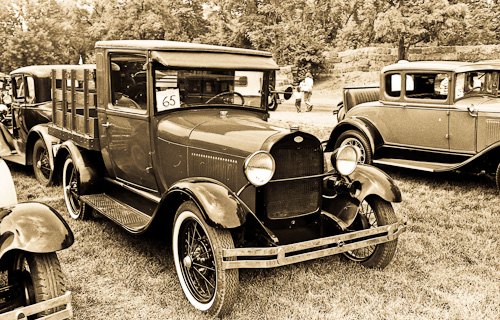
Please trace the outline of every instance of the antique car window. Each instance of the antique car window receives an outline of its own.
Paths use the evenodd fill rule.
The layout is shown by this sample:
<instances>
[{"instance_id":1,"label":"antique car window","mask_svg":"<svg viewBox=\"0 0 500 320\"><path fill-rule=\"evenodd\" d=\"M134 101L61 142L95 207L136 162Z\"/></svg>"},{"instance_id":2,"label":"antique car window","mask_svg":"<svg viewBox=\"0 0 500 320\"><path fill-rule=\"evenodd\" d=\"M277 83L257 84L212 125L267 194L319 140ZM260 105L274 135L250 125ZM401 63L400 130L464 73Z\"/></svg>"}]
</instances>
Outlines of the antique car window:
<instances>
[{"instance_id":1,"label":"antique car window","mask_svg":"<svg viewBox=\"0 0 500 320\"><path fill-rule=\"evenodd\" d=\"M268 75L261 71L246 71L219 69L169 69L158 63L154 70L156 107L158 111L162 111L182 107L219 104L233 105L257 108L262 108L262 100L264 77Z\"/></svg>"},{"instance_id":2,"label":"antique car window","mask_svg":"<svg viewBox=\"0 0 500 320\"><path fill-rule=\"evenodd\" d=\"M27 89L27 96L26 98L28 103L35 103L35 86L33 77L28 76L26 77Z\"/></svg>"},{"instance_id":3,"label":"antique car window","mask_svg":"<svg viewBox=\"0 0 500 320\"><path fill-rule=\"evenodd\" d=\"M391 97L399 97L401 92L402 83L401 79L402 79L400 74L389 74L385 76L385 82L386 94Z\"/></svg>"},{"instance_id":4,"label":"antique car window","mask_svg":"<svg viewBox=\"0 0 500 320\"><path fill-rule=\"evenodd\" d=\"M455 98L458 99L464 98L472 96L483 95L496 95L498 90L498 73L494 71L475 71L471 72L457 73L456 77L455 94Z\"/></svg>"},{"instance_id":5,"label":"antique car window","mask_svg":"<svg viewBox=\"0 0 500 320\"><path fill-rule=\"evenodd\" d=\"M431 99L446 100L448 96L449 77L447 73L412 73L406 75L406 89L405 94L407 98L416 99Z\"/></svg>"},{"instance_id":6,"label":"antique car window","mask_svg":"<svg viewBox=\"0 0 500 320\"><path fill-rule=\"evenodd\" d=\"M25 93L23 77L21 76L16 76L14 79L14 89L15 93L14 94L16 98L20 99L25 97Z\"/></svg>"},{"instance_id":7,"label":"antique car window","mask_svg":"<svg viewBox=\"0 0 500 320\"><path fill-rule=\"evenodd\" d=\"M129 112L145 114L147 111L147 102L146 85L147 81L146 72L147 61L145 56L129 54L111 55L111 89L113 106L122 110Z\"/></svg>"}]
</instances>

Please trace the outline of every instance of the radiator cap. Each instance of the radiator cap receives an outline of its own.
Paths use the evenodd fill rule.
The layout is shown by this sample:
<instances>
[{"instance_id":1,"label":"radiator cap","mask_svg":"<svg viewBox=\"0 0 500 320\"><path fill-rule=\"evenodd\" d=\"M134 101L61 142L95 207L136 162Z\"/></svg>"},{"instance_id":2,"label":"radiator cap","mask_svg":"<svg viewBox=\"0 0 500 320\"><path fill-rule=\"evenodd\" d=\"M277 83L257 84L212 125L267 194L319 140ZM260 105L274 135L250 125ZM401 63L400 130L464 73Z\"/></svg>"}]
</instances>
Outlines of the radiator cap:
<instances>
[{"instance_id":1,"label":"radiator cap","mask_svg":"<svg viewBox=\"0 0 500 320\"><path fill-rule=\"evenodd\" d=\"M291 132L295 132L300 130L300 126L296 124L292 124L291 126L290 124L290 130Z\"/></svg>"}]
</instances>

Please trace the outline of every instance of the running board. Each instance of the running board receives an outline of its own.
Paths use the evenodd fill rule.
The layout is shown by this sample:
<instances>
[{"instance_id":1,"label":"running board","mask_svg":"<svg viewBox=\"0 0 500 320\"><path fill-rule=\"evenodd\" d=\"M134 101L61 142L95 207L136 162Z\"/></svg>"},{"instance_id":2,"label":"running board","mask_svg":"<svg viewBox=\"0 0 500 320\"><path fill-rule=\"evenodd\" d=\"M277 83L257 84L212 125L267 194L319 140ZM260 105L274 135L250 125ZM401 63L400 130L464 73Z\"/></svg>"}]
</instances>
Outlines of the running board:
<instances>
[{"instance_id":1,"label":"running board","mask_svg":"<svg viewBox=\"0 0 500 320\"><path fill-rule=\"evenodd\" d=\"M379 159L373 160L373 164L380 165L384 165L405 168L418 170L430 172L443 172L448 171L455 170L463 166L465 163L447 163L429 162L412 160L402 159L381 158Z\"/></svg>"},{"instance_id":2,"label":"running board","mask_svg":"<svg viewBox=\"0 0 500 320\"><path fill-rule=\"evenodd\" d=\"M136 233L141 231L147 227L152 218L140 211L117 200L103 193L99 194L84 195L79 198L97 211L110 219L132 233Z\"/></svg>"}]
</instances>

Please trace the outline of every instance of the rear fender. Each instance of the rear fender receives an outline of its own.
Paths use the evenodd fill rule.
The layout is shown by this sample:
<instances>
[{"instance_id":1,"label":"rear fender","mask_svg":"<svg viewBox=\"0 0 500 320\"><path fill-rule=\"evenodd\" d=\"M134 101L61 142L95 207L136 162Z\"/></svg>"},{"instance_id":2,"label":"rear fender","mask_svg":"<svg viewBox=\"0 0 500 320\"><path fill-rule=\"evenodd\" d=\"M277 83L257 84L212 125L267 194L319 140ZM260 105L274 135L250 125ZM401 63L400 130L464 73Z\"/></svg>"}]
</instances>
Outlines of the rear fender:
<instances>
[{"instance_id":1,"label":"rear fender","mask_svg":"<svg viewBox=\"0 0 500 320\"><path fill-rule=\"evenodd\" d=\"M22 203L9 207L0 208L0 262L6 253L12 250L19 250L36 253L44 253L53 252L67 248L73 244L74 240L73 233L65 221L55 210L48 206L40 203Z\"/></svg>"},{"instance_id":2,"label":"rear fender","mask_svg":"<svg viewBox=\"0 0 500 320\"><path fill-rule=\"evenodd\" d=\"M164 200L168 203L172 202L180 205L183 201L192 200L196 203L207 223L211 226L217 228L233 228L241 226L245 223L248 211L247 207L238 196L226 186L215 180L207 178L188 178L180 181L171 186L168 191ZM179 201L179 197L183 197L182 201Z\"/></svg>"},{"instance_id":3,"label":"rear fender","mask_svg":"<svg viewBox=\"0 0 500 320\"><path fill-rule=\"evenodd\" d=\"M369 121L363 118L353 117L340 121L333 129L325 149L325 152L329 152L334 151L336 142L340 135L344 132L351 129L357 130L361 132L365 135L368 140L370 144L371 150L375 151L377 147L383 144L383 140L380 134L373 124Z\"/></svg>"},{"instance_id":4,"label":"rear fender","mask_svg":"<svg viewBox=\"0 0 500 320\"><path fill-rule=\"evenodd\" d=\"M49 161L51 169L54 170L55 159L54 154L54 150L53 146L61 144L59 139L49 134L47 125L43 124L41 125L37 125L32 128L29 133L27 142L26 147L26 165L32 165L33 151L34 145L38 139L42 139L46 145L49 157Z\"/></svg>"}]
</instances>

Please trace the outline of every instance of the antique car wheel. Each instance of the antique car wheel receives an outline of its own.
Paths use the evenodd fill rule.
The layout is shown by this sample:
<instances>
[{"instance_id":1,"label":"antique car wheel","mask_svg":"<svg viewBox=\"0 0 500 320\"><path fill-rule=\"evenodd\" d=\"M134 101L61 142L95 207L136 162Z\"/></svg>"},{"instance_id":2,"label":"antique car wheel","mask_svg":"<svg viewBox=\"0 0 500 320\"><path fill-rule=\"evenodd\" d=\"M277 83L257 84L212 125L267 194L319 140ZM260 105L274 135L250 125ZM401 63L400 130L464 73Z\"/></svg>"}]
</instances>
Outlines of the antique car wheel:
<instances>
[{"instance_id":1,"label":"antique car wheel","mask_svg":"<svg viewBox=\"0 0 500 320\"><path fill-rule=\"evenodd\" d=\"M229 231L225 229L219 229L213 228L206 224L197 206L192 201L187 201L180 206L175 216L172 237L173 254L176 270L183 290L190 303L199 310L206 311L213 316L219 316L229 313L236 297L239 273L238 269L231 269L223 270L222 264L221 248L234 248L234 243Z\"/></svg>"},{"instance_id":2,"label":"antique car wheel","mask_svg":"<svg viewBox=\"0 0 500 320\"><path fill-rule=\"evenodd\" d=\"M398 220L390 203L376 196L371 196L364 200L359 207L358 215L351 228L357 230L361 230L373 228L394 223ZM365 247L351 251L345 252L344 256L353 261L358 262L367 267L376 268L384 268L390 263L395 253L397 245L397 237L395 240L377 245Z\"/></svg>"},{"instance_id":3,"label":"antique car wheel","mask_svg":"<svg viewBox=\"0 0 500 320\"><path fill-rule=\"evenodd\" d=\"M499 192L500 194L500 163L499 163L496 170L495 175L495 180L498 194Z\"/></svg>"},{"instance_id":4,"label":"antique car wheel","mask_svg":"<svg viewBox=\"0 0 500 320\"><path fill-rule=\"evenodd\" d=\"M226 96L229 98L229 96L234 96L234 95L238 96L241 100L241 105L244 105L245 101L243 96L241 93L234 91L229 91L225 92L222 92L214 96L206 101L205 104L215 103L212 101L216 100L220 100L219 99L225 104L229 104L227 102L230 100L226 101L225 102L224 98ZM233 104L233 102L230 103Z\"/></svg>"},{"instance_id":5,"label":"antique car wheel","mask_svg":"<svg viewBox=\"0 0 500 320\"><path fill-rule=\"evenodd\" d=\"M53 171L50 166L49 155L47 148L43 140L39 138L36 142L33 148L33 169L36 179L44 186L48 186L52 184Z\"/></svg>"},{"instance_id":6,"label":"antique car wheel","mask_svg":"<svg viewBox=\"0 0 500 320\"><path fill-rule=\"evenodd\" d=\"M22 290L24 306L48 300L59 296L65 294L65 287L64 278L58 258L55 252L47 253L38 253L20 252L15 255L12 263L9 267L7 276L9 285L19 286ZM33 318L36 318L53 313L64 307L59 307L56 309L50 309L38 314Z\"/></svg>"},{"instance_id":7,"label":"antique car wheel","mask_svg":"<svg viewBox=\"0 0 500 320\"><path fill-rule=\"evenodd\" d=\"M277 109L278 105L278 97L276 93L272 93L274 94L270 94L268 98L268 110L270 111L274 111ZM270 92L274 91L273 85L269 87Z\"/></svg>"},{"instance_id":8,"label":"antique car wheel","mask_svg":"<svg viewBox=\"0 0 500 320\"><path fill-rule=\"evenodd\" d=\"M63 178L62 176L65 202L69 213L71 217L76 220L84 220L90 217L91 212L88 207L80 198L80 177L78 169L75 166L71 156L68 156L64 164L63 169Z\"/></svg>"},{"instance_id":9,"label":"antique car wheel","mask_svg":"<svg viewBox=\"0 0 500 320\"><path fill-rule=\"evenodd\" d=\"M360 157L358 161L359 164L372 164L372 151L370 145L368 141L363 134L355 130L349 130L342 133L337 140L335 144L335 149L345 145L350 145L358 147L360 151Z\"/></svg>"}]
</instances>

